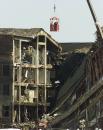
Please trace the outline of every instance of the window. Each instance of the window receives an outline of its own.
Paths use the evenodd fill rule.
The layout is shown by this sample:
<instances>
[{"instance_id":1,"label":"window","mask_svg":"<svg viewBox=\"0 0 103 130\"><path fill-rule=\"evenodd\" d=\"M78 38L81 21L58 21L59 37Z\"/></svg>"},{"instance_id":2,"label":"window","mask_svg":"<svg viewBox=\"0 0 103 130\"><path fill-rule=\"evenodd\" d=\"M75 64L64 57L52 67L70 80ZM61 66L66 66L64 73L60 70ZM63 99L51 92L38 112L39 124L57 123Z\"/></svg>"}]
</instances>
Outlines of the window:
<instances>
[{"instance_id":1,"label":"window","mask_svg":"<svg viewBox=\"0 0 103 130\"><path fill-rule=\"evenodd\" d=\"M45 36L44 35L40 35L39 38L39 42L45 42Z\"/></svg>"},{"instance_id":2,"label":"window","mask_svg":"<svg viewBox=\"0 0 103 130\"><path fill-rule=\"evenodd\" d=\"M22 87L21 88L21 96L24 96L25 94L25 90L24 86Z\"/></svg>"},{"instance_id":3,"label":"window","mask_svg":"<svg viewBox=\"0 0 103 130\"><path fill-rule=\"evenodd\" d=\"M2 116L5 117L9 117L9 110L10 110L9 106L3 106L2 109Z\"/></svg>"},{"instance_id":4,"label":"window","mask_svg":"<svg viewBox=\"0 0 103 130\"><path fill-rule=\"evenodd\" d=\"M10 72L10 66L5 64L4 66L3 64L3 76L9 76Z\"/></svg>"},{"instance_id":5,"label":"window","mask_svg":"<svg viewBox=\"0 0 103 130\"><path fill-rule=\"evenodd\" d=\"M4 84L3 87L3 95L9 95L9 84Z\"/></svg>"}]
</instances>

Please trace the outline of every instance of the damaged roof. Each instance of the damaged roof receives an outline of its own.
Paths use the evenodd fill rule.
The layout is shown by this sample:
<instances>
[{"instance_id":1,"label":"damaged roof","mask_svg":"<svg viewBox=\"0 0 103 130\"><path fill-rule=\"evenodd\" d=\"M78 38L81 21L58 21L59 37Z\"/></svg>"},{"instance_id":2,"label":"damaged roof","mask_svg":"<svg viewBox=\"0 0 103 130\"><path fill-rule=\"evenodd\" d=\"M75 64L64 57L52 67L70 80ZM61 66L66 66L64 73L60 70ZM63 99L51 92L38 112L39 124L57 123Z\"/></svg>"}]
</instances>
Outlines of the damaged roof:
<instances>
[{"instance_id":1,"label":"damaged roof","mask_svg":"<svg viewBox=\"0 0 103 130\"><path fill-rule=\"evenodd\" d=\"M0 34L5 35L13 35L25 37L31 37L35 35L43 29L41 28L36 28L26 29L12 28L0 28Z\"/></svg>"},{"instance_id":2,"label":"damaged roof","mask_svg":"<svg viewBox=\"0 0 103 130\"><path fill-rule=\"evenodd\" d=\"M0 35L6 35L17 36L30 38L34 38L41 32L39 31L43 31L51 42L57 47L61 50L62 50L61 46L59 45L57 41L52 38L50 34L49 34L42 28L29 28L31 29L27 28L29 29L17 28L0 28Z\"/></svg>"},{"instance_id":3,"label":"damaged roof","mask_svg":"<svg viewBox=\"0 0 103 130\"><path fill-rule=\"evenodd\" d=\"M91 48L94 43L95 42L71 42L73 43L69 42L71 43L67 42L69 43L60 43L61 47L62 47L62 51L65 52L73 52L77 50L77 51L82 50L86 52L87 51L88 52L90 48Z\"/></svg>"},{"instance_id":4,"label":"damaged roof","mask_svg":"<svg viewBox=\"0 0 103 130\"><path fill-rule=\"evenodd\" d=\"M56 125L56 122L58 125L59 121L58 118L63 118L61 117L64 116L60 113L65 113L65 111L69 111L71 104L71 97L75 94L75 90L79 88L80 81L83 80L85 75L84 76L85 70L86 58L88 54L88 53L92 47L93 43L61 43L62 48L63 52L68 52L68 56L67 54L64 63L61 65L59 73L60 77L59 78L60 81L63 81L63 85L62 83L57 94L56 101L55 100L56 104L54 109L53 109L52 113L56 113L55 112L60 114L59 117L57 117L57 123L56 121L55 123L56 119L52 121L53 125ZM62 124L61 121L60 123Z\"/></svg>"},{"instance_id":5,"label":"damaged roof","mask_svg":"<svg viewBox=\"0 0 103 130\"><path fill-rule=\"evenodd\" d=\"M74 70L78 69L78 68L82 62L84 58L89 51L92 47L93 43L60 43L60 44L62 48L62 53L64 53L64 55L66 51L66 54L64 57L64 61L59 68L60 68L59 72L58 73L59 76L58 77L61 82L65 82L66 80L67 79L72 76L70 75L74 73Z\"/></svg>"}]
</instances>

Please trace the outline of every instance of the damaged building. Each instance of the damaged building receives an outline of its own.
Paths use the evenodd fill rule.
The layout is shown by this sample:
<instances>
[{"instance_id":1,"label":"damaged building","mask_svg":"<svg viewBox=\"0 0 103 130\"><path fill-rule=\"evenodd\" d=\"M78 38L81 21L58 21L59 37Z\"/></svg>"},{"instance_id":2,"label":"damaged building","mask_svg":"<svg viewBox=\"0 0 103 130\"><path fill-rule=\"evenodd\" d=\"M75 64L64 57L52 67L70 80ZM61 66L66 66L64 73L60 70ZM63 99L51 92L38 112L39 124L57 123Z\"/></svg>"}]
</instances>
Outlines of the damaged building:
<instances>
[{"instance_id":1,"label":"damaged building","mask_svg":"<svg viewBox=\"0 0 103 130\"><path fill-rule=\"evenodd\" d=\"M67 80L63 84L59 90L57 97L55 108L53 112L50 114L55 115L56 113L56 117L51 122L51 126L55 128L60 128L72 130L102 130L103 128L103 27L100 26L98 22L96 14L90 0L86 0L91 13L97 30L96 33L96 39L95 43L92 44L89 49L83 49L75 50L75 54L79 55L77 56L79 57L82 53L86 55L80 61L77 57L77 61L75 62L74 63L74 58L68 60L68 65L70 64L72 65L68 68L71 68L70 72L67 77ZM67 62L68 59L64 61ZM73 66L75 67L70 67Z\"/></svg>"},{"instance_id":2,"label":"damaged building","mask_svg":"<svg viewBox=\"0 0 103 130\"><path fill-rule=\"evenodd\" d=\"M102 42L98 40L97 42L91 44L90 43L88 47L84 45L85 49L81 48L82 49L76 49L74 48L74 54L71 55L73 56L67 55L69 56L69 60L65 60L65 64L67 62L68 69L69 75L68 73L67 79L63 84L60 89L58 93L55 108L52 112L51 115L55 115L56 113L56 117L51 121L51 126L54 128L60 128L73 130L82 129L88 130L103 129L103 53L103 49ZM67 45L63 44L64 48L66 47L64 46L71 46L68 50L70 50L70 48L73 48L70 44ZM76 58L72 55L77 55L76 60L73 60ZM65 71L65 66L64 69Z\"/></svg>"},{"instance_id":3,"label":"damaged building","mask_svg":"<svg viewBox=\"0 0 103 130\"><path fill-rule=\"evenodd\" d=\"M61 48L55 40L46 32L43 29L39 28L26 29L0 28L0 127L22 127L27 126L28 128L29 124L31 128L32 124L35 128L35 125L36 121L44 114L49 112L47 111L50 111L50 106L53 105L53 101L55 97L55 85L54 83L56 79L55 78L55 67L58 63L59 65L58 56L59 52L60 54Z\"/></svg>"},{"instance_id":4,"label":"damaged building","mask_svg":"<svg viewBox=\"0 0 103 130\"><path fill-rule=\"evenodd\" d=\"M103 48L101 44L100 46L101 41L97 41L94 43L59 43L54 40L50 35L41 28L23 29L8 29L0 28L0 45L1 43L0 52L0 111L0 127L14 127L26 129L31 128L37 128L39 119L40 121L44 115L48 123L47 127L55 129L68 129L72 130L81 129L83 125L86 130L93 130L96 128L103 128L103 91L103 67L102 69L103 63Z\"/></svg>"}]
</instances>

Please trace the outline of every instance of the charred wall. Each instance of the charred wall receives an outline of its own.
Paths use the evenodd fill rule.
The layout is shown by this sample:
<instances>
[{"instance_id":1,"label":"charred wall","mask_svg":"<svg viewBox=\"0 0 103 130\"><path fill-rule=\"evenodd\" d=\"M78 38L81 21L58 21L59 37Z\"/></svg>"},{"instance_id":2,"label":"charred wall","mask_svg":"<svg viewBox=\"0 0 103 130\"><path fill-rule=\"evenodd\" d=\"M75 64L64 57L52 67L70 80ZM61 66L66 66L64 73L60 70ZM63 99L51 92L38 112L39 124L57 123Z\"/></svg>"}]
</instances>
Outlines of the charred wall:
<instances>
[{"instance_id":1,"label":"charred wall","mask_svg":"<svg viewBox=\"0 0 103 130\"><path fill-rule=\"evenodd\" d=\"M85 124L85 129L93 129L97 127L100 128L102 128L102 121L103 123L102 116L103 106L102 102L103 98L102 94L103 90L103 77L102 79L103 73L102 67L103 65L103 58L102 47L99 47L95 44L94 44L86 55L83 62L81 64L82 67L84 63L84 68L78 67L77 70L80 75L80 73L82 70L82 74L81 79L76 78L76 80L74 80L73 76L70 76L69 80L67 80L68 82L68 84L65 83L61 88L59 92L61 92L61 98L58 97L60 100L59 104L57 105L55 111L54 109L54 113L57 113L58 115L52 123L54 127L76 129L80 127L80 120L84 119L86 121ZM77 82L76 88L74 84L71 87L70 83L70 79L72 80L71 84L72 83L75 81ZM76 76L76 72L75 70L74 76L79 77L81 75L77 76ZM63 95L64 92L65 98ZM71 101L73 101L72 103L71 105ZM68 88L72 87L71 88L71 89Z\"/></svg>"}]
</instances>

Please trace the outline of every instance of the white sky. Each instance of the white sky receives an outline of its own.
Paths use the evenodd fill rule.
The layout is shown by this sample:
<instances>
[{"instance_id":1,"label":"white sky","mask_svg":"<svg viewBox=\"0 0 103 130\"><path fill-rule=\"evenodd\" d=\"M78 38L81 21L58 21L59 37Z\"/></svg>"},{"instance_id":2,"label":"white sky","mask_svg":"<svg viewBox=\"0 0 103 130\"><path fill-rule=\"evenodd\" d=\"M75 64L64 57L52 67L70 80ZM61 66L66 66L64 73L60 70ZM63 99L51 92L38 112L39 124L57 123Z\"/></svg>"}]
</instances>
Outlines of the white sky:
<instances>
[{"instance_id":1,"label":"white sky","mask_svg":"<svg viewBox=\"0 0 103 130\"><path fill-rule=\"evenodd\" d=\"M60 42L85 42L94 41L95 39L95 34L94 34L96 30L91 14L87 5L86 0L0 0L0 27L3 28L3 27L8 28L12 27L13 28L37 28L41 27L42 28L54 37L55 39L56 40ZM56 11L55 15L59 17L60 19L60 31L56 33L51 33L49 30L49 21L51 16L54 16L53 10L54 2L56 5ZM103 0L91 0L92 3L97 15L99 21L103 26Z\"/></svg>"}]
</instances>

